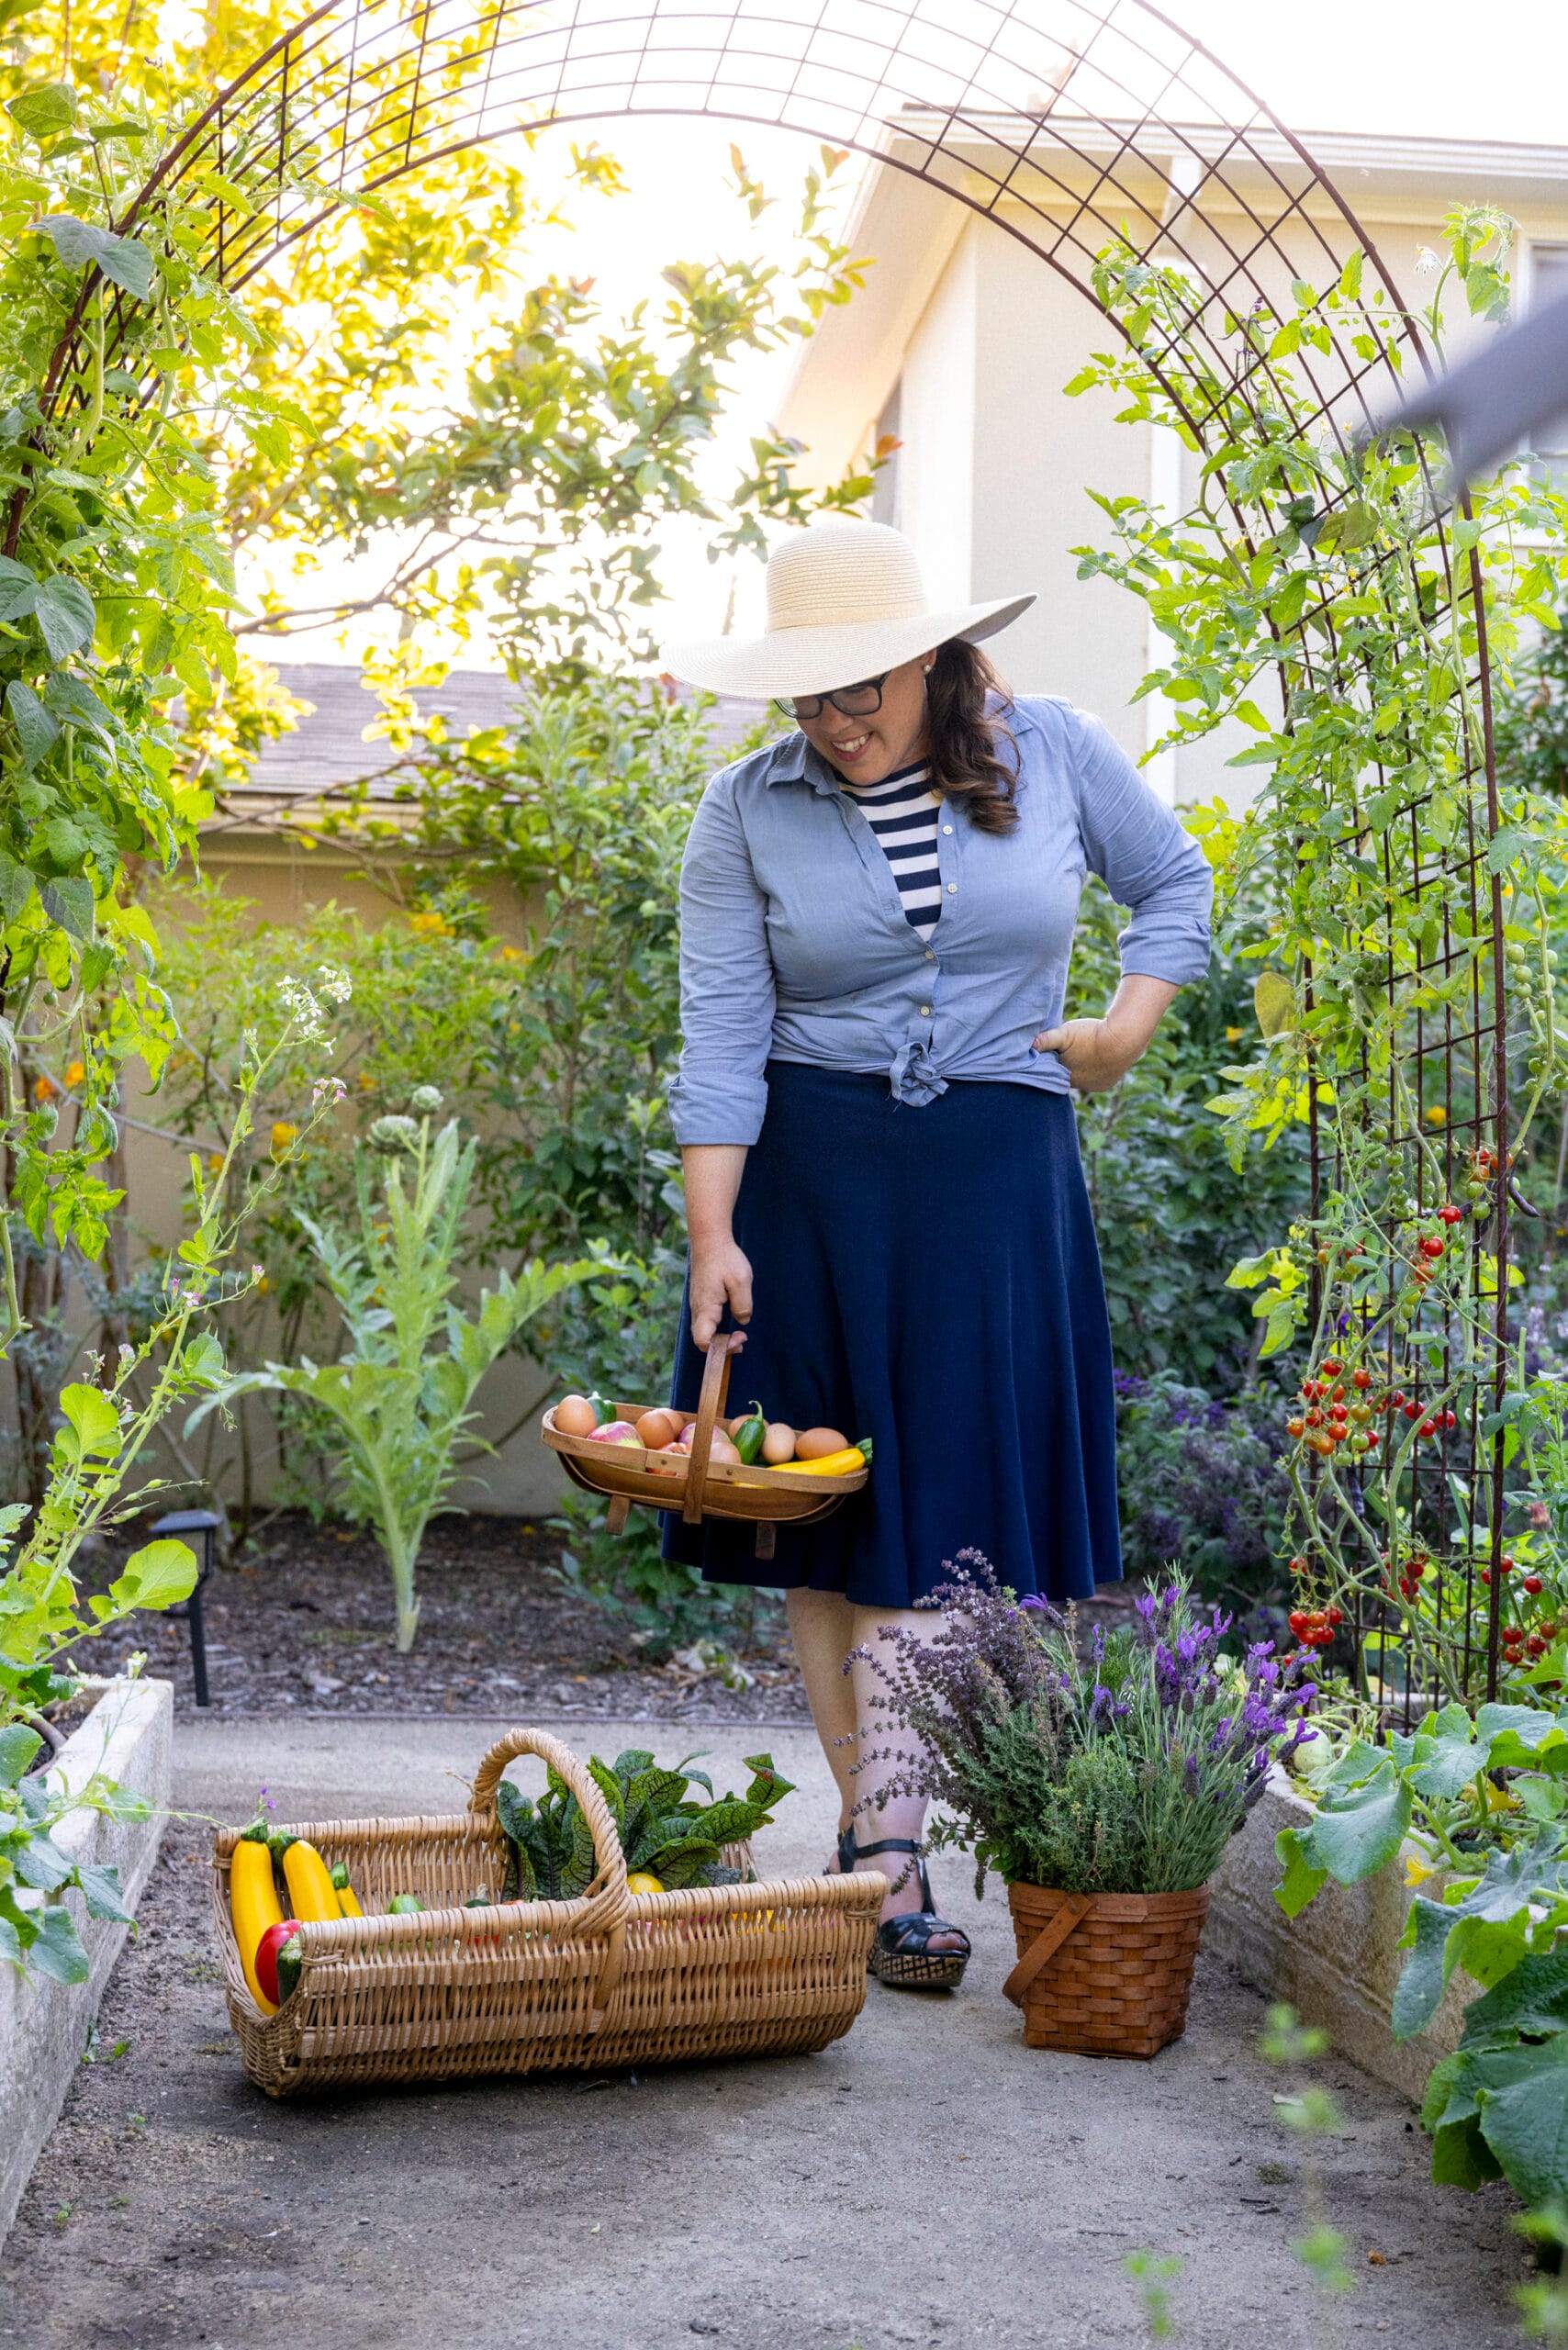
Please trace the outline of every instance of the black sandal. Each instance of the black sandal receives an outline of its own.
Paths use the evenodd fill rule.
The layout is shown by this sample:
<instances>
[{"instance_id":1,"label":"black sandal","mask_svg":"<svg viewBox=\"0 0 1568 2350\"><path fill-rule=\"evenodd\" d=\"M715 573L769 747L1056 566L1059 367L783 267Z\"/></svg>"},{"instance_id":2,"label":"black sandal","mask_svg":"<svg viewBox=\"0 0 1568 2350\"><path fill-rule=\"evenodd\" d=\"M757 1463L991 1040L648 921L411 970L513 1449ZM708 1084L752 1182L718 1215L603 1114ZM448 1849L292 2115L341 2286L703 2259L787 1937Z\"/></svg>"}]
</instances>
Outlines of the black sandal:
<instances>
[{"instance_id":1,"label":"black sandal","mask_svg":"<svg viewBox=\"0 0 1568 2350\"><path fill-rule=\"evenodd\" d=\"M928 1874L919 1842L910 1839L887 1839L864 1846L855 1845L853 1828L842 1831L838 1844L841 1869L848 1851L851 1869L855 1861L893 1852L908 1852L918 1859L922 1909L879 1923L868 1962L868 1971L890 1988L956 1989L960 1985L971 1951L968 1935L935 1913ZM939 1935L954 1935L961 1946L932 1951L929 1944Z\"/></svg>"}]
</instances>

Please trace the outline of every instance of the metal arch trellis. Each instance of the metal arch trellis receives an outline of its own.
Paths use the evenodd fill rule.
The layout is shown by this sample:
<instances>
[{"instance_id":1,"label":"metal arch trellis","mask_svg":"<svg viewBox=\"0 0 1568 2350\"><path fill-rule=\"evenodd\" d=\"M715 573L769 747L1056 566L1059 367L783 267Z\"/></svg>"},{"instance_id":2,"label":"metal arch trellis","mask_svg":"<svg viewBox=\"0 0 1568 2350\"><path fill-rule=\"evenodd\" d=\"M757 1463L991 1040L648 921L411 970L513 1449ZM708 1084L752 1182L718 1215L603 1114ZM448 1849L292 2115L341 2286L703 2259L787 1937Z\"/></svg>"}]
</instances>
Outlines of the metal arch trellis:
<instances>
[{"instance_id":1,"label":"metal arch trellis","mask_svg":"<svg viewBox=\"0 0 1568 2350\"><path fill-rule=\"evenodd\" d=\"M231 288L253 277L338 207L468 147L565 125L640 115L700 116L799 130L913 175L994 222L1094 300L1130 341L1127 321L1105 295L1104 254L1181 273L1192 293L1176 318L1141 330L1140 353L1201 450L1224 439L1236 414L1287 416L1296 435L1347 453L1355 433L1390 403L1402 364L1427 366L1418 330L1366 235L1302 143L1207 51L1140 0L322 0L222 90L163 156L117 228L151 227L174 192L206 213L206 266ZM1407 885L1434 910L1417 979L1471 970L1467 1010L1444 999L1439 1034L1419 1012L1395 1056L1422 1089L1439 1072L1443 1181L1492 1153L1490 1368L1422 1471L1433 1523L1449 1525L1453 1478L1465 1501L1464 1554L1446 1678L1421 1691L1406 1671L1402 1711L1432 1695L1496 1691L1501 1578L1489 1572L1484 1639L1475 1637L1473 1578L1502 1551L1501 1438L1482 1440L1482 1412L1501 1396L1506 1350L1507 1091L1501 884L1485 854L1499 827L1481 573L1475 552L1453 558L1442 541L1446 594L1473 607L1477 655L1467 687L1482 717L1482 743L1464 732L1467 822L1457 848L1425 856L1412 806ZM1359 251L1388 306L1390 334L1358 343L1334 322L1284 363L1236 322L1270 308L1291 281L1341 268ZM89 397L84 318L92 274L49 374L48 400L62 417ZM1390 1073L1386 1139L1429 1165L1432 1144L1411 1134ZM1331 1179L1312 1088L1314 1198ZM129 318L130 297L114 296L109 339ZM1383 1612L1357 1602L1357 1644ZM1304 621L1295 653L1310 675L1315 656ZM1244 545L1260 517L1231 505ZM1486 953L1460 953L1456 919L1471 946L1489 933ZM1392 1006L1396 981L1391 947L1383 980ZM1392 887L1394 844L1383 840L1383 867Z\"/></svg>"}]
</instances>

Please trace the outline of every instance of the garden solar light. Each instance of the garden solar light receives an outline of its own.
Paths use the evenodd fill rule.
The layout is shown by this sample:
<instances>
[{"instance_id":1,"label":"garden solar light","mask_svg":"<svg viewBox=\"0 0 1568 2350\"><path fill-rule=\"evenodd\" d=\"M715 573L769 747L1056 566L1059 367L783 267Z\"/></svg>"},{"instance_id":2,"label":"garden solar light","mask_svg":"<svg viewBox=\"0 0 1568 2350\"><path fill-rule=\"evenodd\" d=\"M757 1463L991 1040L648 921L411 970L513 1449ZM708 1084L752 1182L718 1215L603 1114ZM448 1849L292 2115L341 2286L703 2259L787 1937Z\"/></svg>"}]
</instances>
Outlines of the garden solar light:
<instances>
[{"instance_id":1,"label":"garden solar light","mask_svg":"<svg viewBox=\"0 0 1568 2350\"><path fill-rule=\"evenodd\" d=\"M1375 438L1397 430L1442 428L1447 437L1454 487L1490 472L1552 419L1568 409L1568 298L1567 295L1540 308L1450 371L1428 383L1372 431Z\"/></svg>"},{"instance_id":2,"label":"garden solar light","mask_svg":"<svg viewBox=\"0 0 1568 2350\"><path fill-rule=\"evenodd\" d=\"M211 1511L195 1510L166 1514L150 1529L155 1538L184 1539L200 1535L200 1562L196 1583L186 1600L164 1611L171 1617L185 1619L189 1623L195 1701L198 1707L206 1708L209 1704L203 1605L203 1589L213 1569L213 1537L224 1521Z\"/></svg>"}]
</instances>

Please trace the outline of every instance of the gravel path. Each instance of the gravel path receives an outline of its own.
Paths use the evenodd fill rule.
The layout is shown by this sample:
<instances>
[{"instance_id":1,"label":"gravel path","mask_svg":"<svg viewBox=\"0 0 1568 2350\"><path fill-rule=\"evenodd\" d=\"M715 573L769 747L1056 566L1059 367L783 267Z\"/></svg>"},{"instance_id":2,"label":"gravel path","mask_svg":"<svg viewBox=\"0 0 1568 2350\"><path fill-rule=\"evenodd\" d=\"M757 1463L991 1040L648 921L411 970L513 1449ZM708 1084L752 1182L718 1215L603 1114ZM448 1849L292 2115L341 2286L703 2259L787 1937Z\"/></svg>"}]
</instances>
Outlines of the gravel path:
<instances>
[{"instance_id":1,"label":"gravel path","mask_svg":"<svg viewBox=\"0 0 1568 2350\"><path fill-rule=\"evenodd\" d=\"M941 1899L975 1934L977 1955L959 1995L924 2000L871 1988L865 2012L847 2038L813 2058L372 2095L320 2105L273 2105L248 2086L236 2058L207 1927L207 1833L190 1818L171 1828L134 1942L111 1982L94 2049L35 2176L0 2266L0 2343L17 2350L365 2350L395 2340L420 2350L678 2350L704 2335L734 2350L1096 2349L1149 2339L1126 2257L1143 2249L1182 2263L1170 2287L1175 2350L1516 2350L1508 2292L1524 2267L1500 2188L1473 2199L1429 2184L1427 2147L1400 2099L1336 2059L1319 2068L1345 2119L1318 2153L1327 2214L1347 2237L1352 2288L1322 2325L1290 2244L1305 2224L1302 2149L1280 2126L1272 2101L1285 2085L1256 2054L1263 2003L1219 1965L1201 1963L1188 2036L1148 2065L1026 2052L999 1986L1010 1960L1004 1905L993 1894L979 1908L954 1866L940 1873ZM493 1722L406 1723L185 1720L176 1726L176 1799L198 1811L237 1817L263 1771L286 1817L456 1807ZM825 1774L807 1733L709 1727L701 1741L722 1774L761 1742L801 1785L759 1848L759 1862L785 1873L820 1865L832 1818ZM638 1734L621 1720L592 1733L607 1753Z\"/></svg>"}]
</instances>

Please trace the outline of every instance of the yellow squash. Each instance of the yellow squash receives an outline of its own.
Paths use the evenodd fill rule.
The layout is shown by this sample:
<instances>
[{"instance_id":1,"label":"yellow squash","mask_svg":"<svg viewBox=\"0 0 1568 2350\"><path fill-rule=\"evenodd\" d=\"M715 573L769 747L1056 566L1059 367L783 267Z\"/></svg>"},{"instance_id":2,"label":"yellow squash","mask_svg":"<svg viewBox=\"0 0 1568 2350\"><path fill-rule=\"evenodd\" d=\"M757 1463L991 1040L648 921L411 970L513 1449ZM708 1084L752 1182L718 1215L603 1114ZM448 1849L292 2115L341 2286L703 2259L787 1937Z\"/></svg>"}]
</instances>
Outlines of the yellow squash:
<instances>
[{"instance_id":1,"label":"yellow squash","mask_svg":"<svg viewBox=\"0 0 1568 2350\"><path fill-rule=\"evenodd\" d=\"M283 1863L285 1879L293 1902L293 1914L302 1922L338 1921L342 1915L338 1891L319 1853L306 1840L295 1839L285 1850Z\"/></svg>"},{"instance_id":2,"label":"yellow squash","mask_svg":"<svg viewBox=\"0 0 1568 2350\"><path fill-rule=\"evenodd\" d=\"M264 2015L275 2013L275 2003L263 1992L255 1972L255 1953L265 1929L283 1922L283 1914L274 1886L271 1851L265 1843L244 1838L235 1846L230 1862L230 1893L231 1919L247 1985L256 2004Z\"/></svg>"},{"instance_id":3,"label":"yellow squash","mask_svg":"<svg viewBox=\"0 0 1568 2350\"><path fill-rule=\"evenodd\" d=\"M821 1458L797 1461L788 1465L795 1471L808 1472L813 1475L838 1475L858 1471L867 1466L867 1455L857 1444Z\"/></svg>"}]
</instances>

